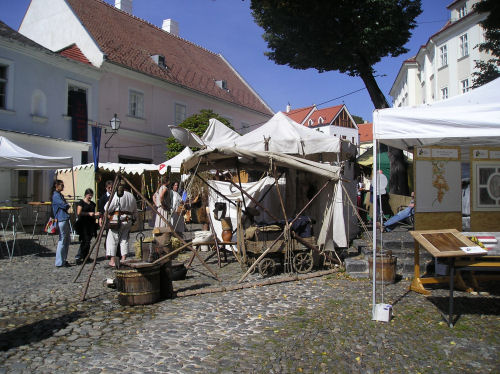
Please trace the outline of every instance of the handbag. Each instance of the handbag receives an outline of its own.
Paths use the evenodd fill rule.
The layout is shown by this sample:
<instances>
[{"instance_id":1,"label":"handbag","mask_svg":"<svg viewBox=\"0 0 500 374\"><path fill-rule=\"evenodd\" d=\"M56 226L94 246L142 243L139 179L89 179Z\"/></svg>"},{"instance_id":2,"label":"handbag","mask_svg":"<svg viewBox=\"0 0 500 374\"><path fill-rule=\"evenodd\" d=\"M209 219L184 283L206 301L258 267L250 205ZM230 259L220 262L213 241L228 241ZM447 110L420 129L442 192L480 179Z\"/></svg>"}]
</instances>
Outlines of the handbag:
<instances>
[{"instance_id":1,"label":"handbag","mask_svg":"<svg viewBox=\"0 0 500 374\"><path fill-rule=\"evenodd\" d=\"M161 207L168 212L170 212L172 208L173 195L173 191L169 189L170 190L165 191L163 194L161 201Z\"/></svg>"},{"instance_id":2,"label":"handbag","mask_svg":"<svg viewBox=\"0 0 500 374\"><path fill-rule=\"evenodd\" d=\"M73 227L75 232L79 235L82 235L83 223L82 219L79 217L75 220L74 227Z\"/></svg>"},{"instance_id":3,"label":"handbag","mask_svg":"<svg viewBox=\"0 0 500 374\"><path fill-rule=\"evenodd\" d=\"M44 231L45 232L49 234L56 234L57 230L57 223L58 223L57 219L51 217L45 226Z\"/></svg>"}]
</instances>

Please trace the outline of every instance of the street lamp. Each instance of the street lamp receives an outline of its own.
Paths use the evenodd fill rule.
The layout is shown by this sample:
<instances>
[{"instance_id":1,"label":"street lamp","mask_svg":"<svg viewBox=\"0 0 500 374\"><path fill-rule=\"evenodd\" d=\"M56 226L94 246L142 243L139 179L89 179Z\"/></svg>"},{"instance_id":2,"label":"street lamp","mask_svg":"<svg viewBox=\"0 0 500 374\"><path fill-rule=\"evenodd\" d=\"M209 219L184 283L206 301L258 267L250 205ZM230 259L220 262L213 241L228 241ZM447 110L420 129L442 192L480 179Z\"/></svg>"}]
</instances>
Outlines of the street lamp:
<instances>
[{"instance_id":1,"label":"street lamp","mask_svg":"<svg viewBox=\"0 0 500 374\"><path fill-rule=\"evenodd\" d=\"M108 148L107 145L108 143L111 139L118 131L120 127L121 123L121 120L118 118L116 112L110 122L109 120L111 129L109 129L105 128L104 131L106 134L111 134L111 135L106 142L104 146L104 148Z\"/></svg>"}]
</instances>

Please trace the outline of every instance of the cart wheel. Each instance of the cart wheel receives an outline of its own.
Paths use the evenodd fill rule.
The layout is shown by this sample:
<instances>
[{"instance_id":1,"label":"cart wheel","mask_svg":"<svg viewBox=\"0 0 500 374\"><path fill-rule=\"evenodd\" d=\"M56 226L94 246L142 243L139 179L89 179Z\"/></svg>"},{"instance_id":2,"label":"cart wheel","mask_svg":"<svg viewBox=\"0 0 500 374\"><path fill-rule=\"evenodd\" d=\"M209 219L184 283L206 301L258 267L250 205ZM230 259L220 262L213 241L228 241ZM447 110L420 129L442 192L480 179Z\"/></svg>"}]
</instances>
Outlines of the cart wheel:
<instances>
[{"instance_id":1,"label":"cart wheel","mask_svg":"<svg viewBox=\"0 0 500 374\"><path fill-rule=\"evenodd\" d=\"M302 274L310 272L313 268L313 260L312 253L310 252L298 252L294 255L293 260L293 265L296 272Z\"/></svg>"},{"instance_id":2,"label":"cart wheel","mask_svg":"<svg viewBox=\"0 0 500 374\"><path fill-rule=\"evenodd\" d=\"M276 269L276 265L275 261L271 258L263 258L258 265L258 269L260 274L264 277L269 277L273 275L274 275Z\"/></svg>"}]
</instances>

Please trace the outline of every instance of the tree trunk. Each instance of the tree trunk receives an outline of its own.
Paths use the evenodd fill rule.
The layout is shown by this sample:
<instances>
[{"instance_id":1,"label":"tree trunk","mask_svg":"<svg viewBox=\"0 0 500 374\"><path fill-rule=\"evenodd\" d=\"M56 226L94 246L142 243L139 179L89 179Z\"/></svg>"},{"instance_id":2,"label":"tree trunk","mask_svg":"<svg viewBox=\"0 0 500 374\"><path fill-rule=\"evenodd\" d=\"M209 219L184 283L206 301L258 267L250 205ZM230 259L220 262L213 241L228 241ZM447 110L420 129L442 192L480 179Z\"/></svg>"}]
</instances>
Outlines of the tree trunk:
<instances>
[{"instance_id":1,"label":"tree trunk","mask_svg":"<svg viewBox=\"0 0 500 374\"><path fill-rule=\"evenodd\" d=\"M390 162L390 169L389 192L402 195L409 195L409 191L407 173L407 169L404 157L403 151L399 149L391 147L388 147L388 155ZM369 67L360 72L360 76L364 83L367 89L371 99L376 109L388 108L389 106L386 99L374 78L371 68Z\"/></svg>"}]
</instances>

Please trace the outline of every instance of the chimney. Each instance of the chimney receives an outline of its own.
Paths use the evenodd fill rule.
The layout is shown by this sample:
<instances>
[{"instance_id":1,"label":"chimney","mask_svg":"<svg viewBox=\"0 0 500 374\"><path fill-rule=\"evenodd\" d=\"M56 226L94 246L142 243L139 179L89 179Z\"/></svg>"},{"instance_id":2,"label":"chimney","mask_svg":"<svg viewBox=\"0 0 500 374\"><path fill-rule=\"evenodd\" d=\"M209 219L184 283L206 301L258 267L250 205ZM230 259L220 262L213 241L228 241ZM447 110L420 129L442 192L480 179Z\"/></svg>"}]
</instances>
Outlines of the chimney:
<instances>
[{"instance_id":1,"label":"chimney","mask_svg":"<svg viewBox=\"0 0 500 374\"><path fill-rule=\"evenodd\" d=\"M115 7L121 10L130 14L132 14L132 0L115 0Z\"/></svg>"},{"instance_id":2,"label":"chimney","mask_svg":"<svg viewBox=\"0 0 500 374\"><path fill-rule=\"evenodd\" d=\"M179 36L179 23L172 19L166 19L164 20L163 21L162 28L163 30L176 36Z\"/></svg>"},{"instance_id":3,"label":"chimney","mask_svg":"<svg viewBox=\"0 0 500 374\"><path fill-rule=\"evenodd\" d=\"M289 102L286 107L286 113L289 113L291 110L291 106Z\"/></svg>"}]
</instances>

